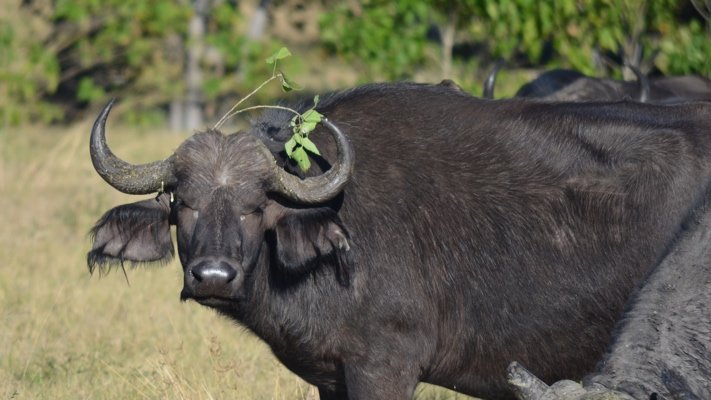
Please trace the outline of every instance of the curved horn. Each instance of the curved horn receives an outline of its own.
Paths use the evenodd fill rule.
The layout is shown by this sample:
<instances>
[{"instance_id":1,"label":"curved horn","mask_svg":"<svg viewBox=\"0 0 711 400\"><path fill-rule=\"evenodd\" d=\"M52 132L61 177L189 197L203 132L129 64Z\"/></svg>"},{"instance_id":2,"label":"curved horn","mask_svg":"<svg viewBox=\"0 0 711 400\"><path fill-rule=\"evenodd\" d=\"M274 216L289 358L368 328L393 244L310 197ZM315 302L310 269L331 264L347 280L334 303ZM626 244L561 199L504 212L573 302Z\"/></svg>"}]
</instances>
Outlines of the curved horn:
<instances>
[{"instance_id":1,"label":"curved horn","mask_svg":"<svg viewBox=\"0 0 711 400\"><path fill-rule=\"evenodd\" d=\"M337 145L338 158L335 164L326 172L318 176L306 178L302 180L278 167L275 162L275 176L273 189L287 198L296 202L311 204L321 203L331 199L340 193L352 173L354 162L354 150L348 139L340 129L325 118L321 121L333 135Z\"/></svg>"},{"instance_id":2,"label":"curved horn","mask_svg":"<svg viewBox=\"0 0 711 400\"><path fill-rule=\"evenodd\" d=\"M638 82L640 86L640 90L639 95L637 101L644 103L648 101L649 99L650 88L650 84L648 78L643 74L641 72L638 68L630 64L626 64L627 67L630 68L637 78Z\"/></svg>"},{"instance_id":3,"label":"curved horn","mask_svg":"<svg viewBox=\"0 0 711 400\"><path fill-rule=\"evenodd\" d=\"M484 85L483 98L488 99L494 99L494 88L496 79L498 72L505 62L500 58L495 64L492 70L485 81Z\"/></svg>"},{"instance_id":4,"label":"curved horn","mask_svg":"<svg viewBox=\"0 0 711 400\"><path fill-rule=\"evenodd\" d=\"M164 185L168 186L175 183L176 179L173 173L173 155L165 160L144 164L136 165L130 164L116 157L106 144L105 133L105 126L107 118L115 101L113 98L103 109L93 125L90 140L90 155L95 169L100 176L115 189L128 194L149 194L160 190Z\"/></svg>"}]
</instances>

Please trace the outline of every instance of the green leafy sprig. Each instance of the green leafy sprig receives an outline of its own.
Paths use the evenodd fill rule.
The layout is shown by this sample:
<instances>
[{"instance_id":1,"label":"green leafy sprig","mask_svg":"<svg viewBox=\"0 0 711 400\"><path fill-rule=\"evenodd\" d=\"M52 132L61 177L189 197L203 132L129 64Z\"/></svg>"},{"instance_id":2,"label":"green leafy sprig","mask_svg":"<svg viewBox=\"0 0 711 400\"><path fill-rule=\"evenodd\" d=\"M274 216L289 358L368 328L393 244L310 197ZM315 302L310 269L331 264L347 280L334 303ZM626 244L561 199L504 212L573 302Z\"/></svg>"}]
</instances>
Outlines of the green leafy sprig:
<instances>
[{"instance_id":1,"label":"green leafy sprig","mask_svg":"<svg viewBox=\"0 0 711 400\"><path fill-rule=\"evenodd\" d=\"M270 105L259 105L239 109L240 105L272 81L279 79L284 93L293 90L299 90L303 88L291 80L281 71L276 69L278 61L291 56L291 52L285 47L283 47L266 59L266 64L273 64L272 75L255 89L236 103L212 128L217 129L227 120L241 113L252 110L269 108L285 110L295 114L290 123L293 133L291 138L285 144L285 150L288 157L295 161L301 170L305 172L309 169L311 164L307 152L320 156L320 152L308 136L325 117L314 109L319 101L319 95L314 96L314 106L303 113L289 107Z\"/></svg>"},{"instance_id":2,"label":"green leafy sprig","mask_svg":"<svg viewBox=\"0 0 711 400\"><path fill-rule=\"evenodd\" d=\"M296 162L302 171L307 171L310 166L310 161L306 151L310 152L320 157L320 153L316 146L308 137L309 133L313 131L318 123L322 122L323 115L315 110L319 100L319 95L314 96L314 106L302 114L297 115L291 120L290 125L294 133L290 139L285 144L285 150L288 156Z\"/></svg>"}]
</instances>

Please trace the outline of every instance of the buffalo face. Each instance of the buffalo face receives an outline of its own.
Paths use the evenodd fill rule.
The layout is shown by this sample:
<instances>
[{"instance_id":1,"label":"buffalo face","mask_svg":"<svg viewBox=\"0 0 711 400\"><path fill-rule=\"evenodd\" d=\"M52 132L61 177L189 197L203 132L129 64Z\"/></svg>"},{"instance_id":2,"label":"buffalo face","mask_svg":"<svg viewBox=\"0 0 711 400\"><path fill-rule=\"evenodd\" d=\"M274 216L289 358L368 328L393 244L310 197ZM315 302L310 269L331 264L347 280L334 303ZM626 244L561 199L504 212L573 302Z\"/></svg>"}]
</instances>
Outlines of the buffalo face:
<instances>
[{"instance_id":1,"label":"buffalo face","mask_svg":"<svg viewBox=\"0 0 711 400\"><path fill-rule=\"evenodd\" d=\"M105 145L104 124L110 108L110 103L97 120L92 132L91 151L95 168L106 181L119 190L130 193L161 192L156 198L117 207L107 212L92 229L94 244L88 255L89 270L124 262L149 262L169 259L173 252L170 225L176 226L179 257L184 271L184 284L181 299L193 299L203 304L220 308L243 301L250 296L250 280L259 267L260 273L274 268L284 274L302 274L318 264L319 260L348 250L348 234L334 210L325 204L339 193L347 180L353 165L352 151L346 137L334 126L327 123L336 140L339 151L338 161L325 174L302 180L278 168L272 155L260 140L250 134L240 133L226 136L214 130L196 134L183 143L168 160L136 166L118 160Z\"/></svg>"},{"instance_id":2,"label":"buffalo face","mask_svg":"<svg viewBox=\"0 0 711 400\"><path fill-rule=\"evenodd\" d=\"M176 151L175 170L178 182L174 190L173 222L176 226L179 254L184 270L184 285L181 298L192 298L200 302L212 303L222 300L238 300L245 296L243 284L246 275L251 272L260 256L265 232L273 227L276 217L274 207L270 207L267 192L270 180L269 167L273 161L260 151L260 144L254 137L244 134L224 136L216 132L209 132L193 136Z\"/></svg>"}]
</instances>

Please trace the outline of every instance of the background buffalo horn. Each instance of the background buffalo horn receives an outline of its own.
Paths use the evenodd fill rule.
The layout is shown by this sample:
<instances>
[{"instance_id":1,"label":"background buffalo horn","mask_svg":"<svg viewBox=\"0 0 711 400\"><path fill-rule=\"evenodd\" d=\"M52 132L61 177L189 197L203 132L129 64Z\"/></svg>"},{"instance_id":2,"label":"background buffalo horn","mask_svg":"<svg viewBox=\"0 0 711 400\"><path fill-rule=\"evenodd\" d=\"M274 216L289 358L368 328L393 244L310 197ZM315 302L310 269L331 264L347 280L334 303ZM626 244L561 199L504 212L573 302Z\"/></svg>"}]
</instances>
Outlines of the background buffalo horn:
<instances>
[{"instance_id":1,"label":"background buffalo horn","mask_svg":"<svg viewBox=\"0 0 711 400\"><path fill-rule=\"evenodd\" d=\"M648 101L649 97L650 89L650 84L648 78L643 74L641 72L636 66L629 64L625 65L634 73L638 81L640 88L640 92L637 101L644 103Z\"/></svg>"},{"instance_id":2,"label":"background buffalo horn","mask_svg":"<svg viewBox=\"0 0 711 400\"><path fill-rule=\"evenodd\" d=\"M494 89L497 75L504 63L504 59L498 59L493 68L487 77L484 84L483 97L485 99L494 99Z\"/></svg>"},{"instance_id":3,"label":"background buffalo horn","mask_svg":"<svg viewBox=\"0 0 711 400\"><path fill-rule=\"evenodd\" d=\"M103 109L93 125L90 140L90 155L95 169L102 178L114 188L124 193L131 194L147 194L159 191L164 186L168 186L176 182L173 172L173 155L165 160L144 164L136 165L130 164L116 157L106 144L105 133L105 124L110 111L115 101L113 98Z\"/></svg>"},{"instance_id":4,"label":"background buffalo horn","mask_svg":"<svg viewBox=\"0 0 711 400\"><path fill-rule=\"evenodd\" d=\"M274 190L291 200L300 203L315 204L330 200L340 193L352 173L354 162L354 151L348 139L340 129L325 118L321 121L333 135L337 145L338 158L335 164L325 173L314 177L308 177L302 180L295 176L288 173L274 164L275 170Z\"/></svg>"}]
</instances>

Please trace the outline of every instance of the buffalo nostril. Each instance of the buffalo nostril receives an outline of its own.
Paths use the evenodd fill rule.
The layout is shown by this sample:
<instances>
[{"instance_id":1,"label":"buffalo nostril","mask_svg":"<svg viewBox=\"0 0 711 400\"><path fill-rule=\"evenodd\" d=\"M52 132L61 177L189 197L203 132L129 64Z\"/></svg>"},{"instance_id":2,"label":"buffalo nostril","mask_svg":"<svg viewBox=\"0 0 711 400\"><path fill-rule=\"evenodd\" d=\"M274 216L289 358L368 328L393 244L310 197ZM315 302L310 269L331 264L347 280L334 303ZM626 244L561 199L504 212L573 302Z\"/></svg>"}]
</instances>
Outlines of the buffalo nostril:
<instances>
[{"instance_id":1,"label":"buffalo nostril","mask_svg":"<svg viewBox=\"0 0 711 400\"><path fill-rule=\"evenodd\" d=\"M234 280L237 274L236 270L226 263L222 262L217 263L202 263L192 268L191 273L198 282L216 284L226 284Z\"/></svg>"}]
</instances>

